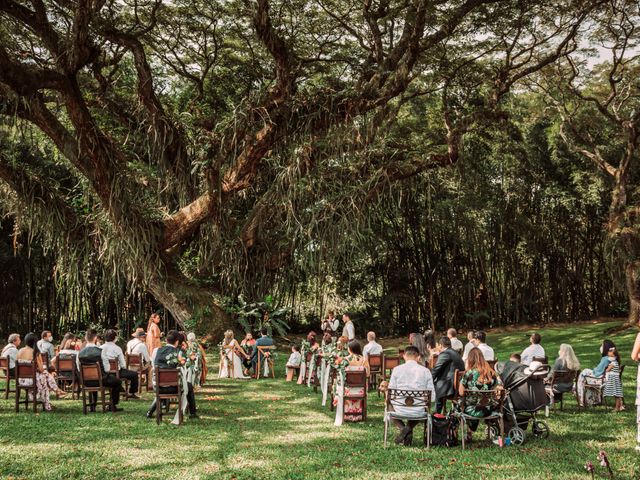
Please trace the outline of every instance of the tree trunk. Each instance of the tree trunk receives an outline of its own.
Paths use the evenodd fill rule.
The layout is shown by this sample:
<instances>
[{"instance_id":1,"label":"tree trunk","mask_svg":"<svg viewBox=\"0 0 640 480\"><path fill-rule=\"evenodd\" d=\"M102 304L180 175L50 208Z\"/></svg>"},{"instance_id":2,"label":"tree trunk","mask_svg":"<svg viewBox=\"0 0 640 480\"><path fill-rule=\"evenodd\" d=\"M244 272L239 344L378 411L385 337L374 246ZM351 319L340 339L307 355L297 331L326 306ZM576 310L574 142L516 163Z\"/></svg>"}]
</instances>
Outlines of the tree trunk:
<instances>
[{"instance_id":1,"label":"tree trunk","mask_svg":"<svg viewBox=\"0 0 640 480\"><path fill-rule=\"evenodd\" d=\"M628 263L625 270L627 291L629 302L628 325L637 325L640 320L640 261L636 261Z\"/></svg>"},{"instance_id":2,"label":"tree trunk","mask_svg":"<svg viewBox=\"0 0 640 480\"><path fill-rule=\"evenodd\" d=\"M215 337L221 336L224 330L232 326L232 320L222 307L215 302L210 288L204 288L191 281L178 272L170 271L162 278L153 278L148 287L149 293L169 311L181 329L192 328L201 334L209 334Z\"/></svg>"}]
</instances>

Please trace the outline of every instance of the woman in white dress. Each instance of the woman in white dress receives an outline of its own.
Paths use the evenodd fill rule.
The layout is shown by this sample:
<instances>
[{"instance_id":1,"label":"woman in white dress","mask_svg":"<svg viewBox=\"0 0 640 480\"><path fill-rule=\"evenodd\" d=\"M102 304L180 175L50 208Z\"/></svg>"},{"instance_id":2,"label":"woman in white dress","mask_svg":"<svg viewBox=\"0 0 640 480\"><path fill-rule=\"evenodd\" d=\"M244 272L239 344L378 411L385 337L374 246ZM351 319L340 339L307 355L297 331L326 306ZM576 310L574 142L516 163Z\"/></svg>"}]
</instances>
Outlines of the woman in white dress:
<instances>
[{"instance_id":1,"label":"woman in white dress","mask_svg":"<svg viewBox=\"0 0 640 480\"><path fill-rule=\"evenodd\" d=\"M219 378L226 378L249 379L250 377L244 375L242 359L247 359L248 357L235 338L232 330L227 330L224 335L224 339L222 343L220 367L219 372Z\"/></svg>"}]
</instances>

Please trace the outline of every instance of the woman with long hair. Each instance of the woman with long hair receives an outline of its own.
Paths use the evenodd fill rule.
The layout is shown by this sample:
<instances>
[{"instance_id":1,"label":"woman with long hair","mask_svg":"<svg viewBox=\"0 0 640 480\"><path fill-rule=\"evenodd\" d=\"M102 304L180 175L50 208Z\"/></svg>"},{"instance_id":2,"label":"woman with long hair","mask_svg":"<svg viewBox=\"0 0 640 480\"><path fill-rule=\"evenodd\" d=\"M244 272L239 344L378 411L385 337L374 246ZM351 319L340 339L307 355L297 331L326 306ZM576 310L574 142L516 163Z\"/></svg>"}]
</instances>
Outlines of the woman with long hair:
<instances>
[{"instance_id":1,"label":"woman with long hair","mask_svg":"<svg viewBox=\"0 0 640 480\"><path fill-rule=\"evenodd\" d=\"M146 339L146 343L149 354L153 358L154 350L161 347L161 340L160 340L162 333L158 325L160 321L160 317L157 313L153 313L150 317L148 323Z\"/></svg>"},{"instance_id":2,"label":"woman with long hair","mask_svg":"<svg viewBox=\"0 0 640 480\"><path fill-rule=\"evenodd\" d=\"M600 348L601 358L597 366L593 369L588 368L583 370L578 377L577 386L578 401L581 406L593 405L600 404L603 399L594 389L585 389L584 385L594 385L603 386L605 381L605 375L611 361L611 357L609 357L609 351L613 349L616 352L614 356L619 361L619 354L617 354L616 346L611 340L605 339L602 343Z\"/></svg>"},{"instance_id":3,"label":"woman with long hair","mask_svg":"<svg viewBox=\"0 0 640 480\"><path fill-rule=\"evenodd\" d=\"M224 338L221 345L221 358L218 378L226 378L247 379L251 377L244 376L242 358L246 359L248 356L234 337L234 332L231 330L227 330L224 334Z\"/></svg>"},{"instance_id":4,"label":"woman with long hair","mask_svg":"<svg viewBox=\"0 0 640 480\"><path fill-rule=\"evenodd\" d=\"M340 378L336 390L337 395L334 400L336 405L336 414L335 425L340 426L345 421L351 422L362 421L364 414L364 400L359 398L344 400L344 394L347 388L343 383L344 379ZM369 375L369 366L367 358L363 355L361 345L357 340L353 340L347 344L348 354L345 358L348 363L345 368L345 372L358 371L365 371L367 379ZM366 387L360 387L352 388L348 391L349 395L359 395L366 396Z\"/></svg>"},{"instance_id":5,"label":"woman with long hair","mask_svg":"<svg viewBox=\"0 0 640 480\"><path fill-rule=\"evenodd\" d=\"M459 390L459 394L463 397L467 391L489 391L497 389L501 384L499 377L489 364L485 359L481 351L477 348L473 348L469 353L466 363L466 370L461 380ZM492 411L490 407L479 405L473 402L472 397L466 397L465 404L464 413L471 416L481 418L490 415ZM467 435L467 441L471 440L472 432L477 429L479 421L468 421L470 430Z\"/></svg>"},{"instance_id":6,"label":"woman with long hair","mask_svg":"<svg viewBox=\"0 0 640 480\"><path fill-rule=\"evenodd\" d=\"M423 335L419 333L414 333L410 335L410 344L414 346L418 349L420 355L418 361L420 365L427 366L431 356Z\"/></svg>"},{"instance_id":7,"label":"woman with long hair","mask_svg":"<svg viewBox=\"0 0 640 480\"><path fill-rule=\"evenodd\" d=\"M60 397L66 396L65 392L58 388L55 378L49 372L43 363L42 358L38 353L36 336L32 333L28 333L24 340L25 346L18 351L17 358L18 363L33 363L36 369L36 396L42 403L45 411L51 411L52 409L49 398L50 392L55 392ZM21 386L32 386L33 379L27 378L21 378L19 381Z\"/></svg>"}]
</instances>

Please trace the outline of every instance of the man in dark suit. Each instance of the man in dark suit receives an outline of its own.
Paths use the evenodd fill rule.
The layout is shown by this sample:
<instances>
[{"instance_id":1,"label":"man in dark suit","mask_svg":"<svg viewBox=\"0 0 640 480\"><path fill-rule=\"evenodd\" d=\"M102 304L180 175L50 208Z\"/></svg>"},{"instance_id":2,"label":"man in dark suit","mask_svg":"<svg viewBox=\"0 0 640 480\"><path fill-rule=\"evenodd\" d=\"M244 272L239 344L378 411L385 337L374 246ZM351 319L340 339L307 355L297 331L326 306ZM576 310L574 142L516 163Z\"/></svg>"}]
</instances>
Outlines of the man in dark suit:
<instances>
[{"instance_id":1,"label":"man in dark suit","mask_svg":"<svg viewBox=\"0 0 640 480\"><path fill-rule=\"evenodd\" d=\"M447 336L442 336L439 341L441 351L438 356L437 362L432 371L433 381L434 379L437 400L436 407L436 412L441 412L443 408L445 398L453 395L455 391L454 378L456 370L464 371L465 367L460 354L451 348L451 341Z\"/></svg>"},{"instance_id":2,"label":"man in dark suit","mask_svg":"<svg viewBox=\"0 0 640 480\"><path fill-rule=\"evenodd\" d=\"M268 334L267 330L264 326L261 330L261 336L256 342L255 347L252 354L251 360L252 366L254 373L256 373L256 367L258 359L258 347L271 346L275 345L272 339ZM261 363L263 357L260 357Z\"/></svg>"},{"instance_id":3,"label":"man in dark suit","mask_svg":"<svg viewBox=\"0 0 640 480\"><path fill-rule=\"evenodd\" d=\"M184 340L183 335L175 330L173 330L168 333L166 338L167 344L157 349L153 361L155 369L175 369L180 367L184 360L181 361L179 346ZM187 383L187 404L189 411L189 418L197 418L195 395L192 383ZM148 418L152 418L158 406L155 397L146 415ZM176 387L162 387L161 393L177 393Z\"/></svg>"},{"instance_id":4,"label":"man in dark suit","mask_svg":"<svg viewBox=\"0 0 640 480\"><path fill-rule=\"evenodd\" d=\"M82 364L99 364L102 372L102 381L104 386L110 388L111 398L111 411L114 412L122 411L122 409L117 407L119 402L121 387L121 383L114 374L109 374L104 372L102 358L102 350L96 344L97 334L96 330L88 329L85 335L85 347L77 354L77 360L78 370L80 370ZM97 400L97 392L90 392L90 411L95 412ZM88 381L86 386L97 386L97 381Z\"/></svg>"}]
</instances>

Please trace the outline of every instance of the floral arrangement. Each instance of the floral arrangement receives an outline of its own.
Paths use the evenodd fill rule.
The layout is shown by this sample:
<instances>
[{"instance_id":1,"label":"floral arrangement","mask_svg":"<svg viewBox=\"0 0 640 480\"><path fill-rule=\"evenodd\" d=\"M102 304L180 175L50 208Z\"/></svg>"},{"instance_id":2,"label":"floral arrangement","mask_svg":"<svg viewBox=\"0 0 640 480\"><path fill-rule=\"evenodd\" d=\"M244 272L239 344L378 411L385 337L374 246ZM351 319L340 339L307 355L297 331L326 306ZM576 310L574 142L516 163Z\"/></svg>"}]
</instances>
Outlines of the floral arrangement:
<instances>
[{"instance_id":1,"label":"floral arrangement","mask_svg":"<svg viewBox=\"0 0 640 480\"><path fill-rule=\"evenodd\" d=\"M614 477L613 471L609 460L607 455L605 451L601 450L598 454L597 459L601 466L606 468L608 473L608 477L612 480ZM595 477L595 469L594 465L591 461L587 461L585 465L587 472L591 474L591 478L594 479Z\"/></svg>"}]
</instances>

